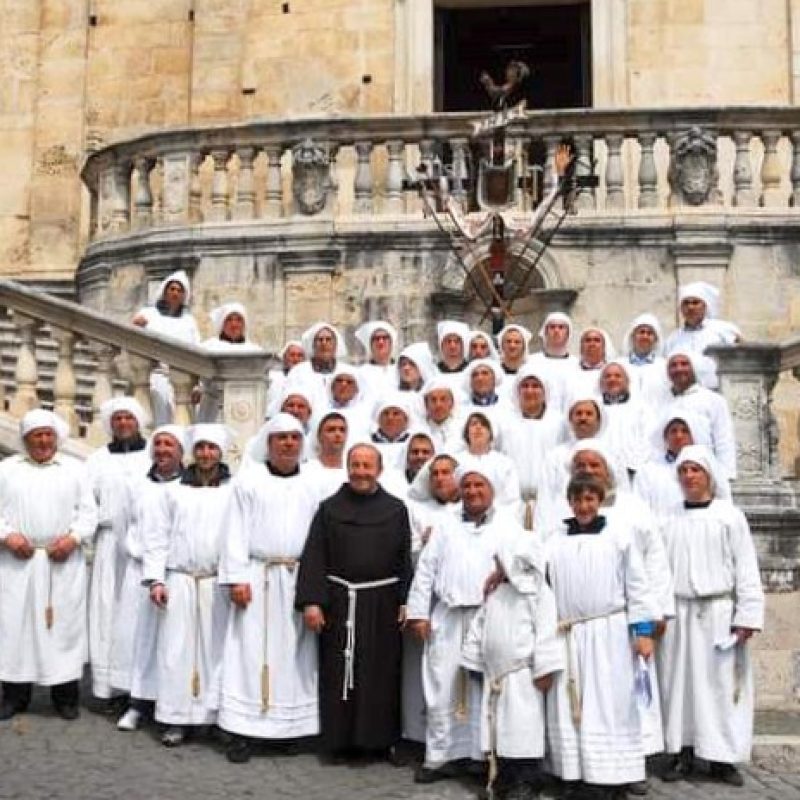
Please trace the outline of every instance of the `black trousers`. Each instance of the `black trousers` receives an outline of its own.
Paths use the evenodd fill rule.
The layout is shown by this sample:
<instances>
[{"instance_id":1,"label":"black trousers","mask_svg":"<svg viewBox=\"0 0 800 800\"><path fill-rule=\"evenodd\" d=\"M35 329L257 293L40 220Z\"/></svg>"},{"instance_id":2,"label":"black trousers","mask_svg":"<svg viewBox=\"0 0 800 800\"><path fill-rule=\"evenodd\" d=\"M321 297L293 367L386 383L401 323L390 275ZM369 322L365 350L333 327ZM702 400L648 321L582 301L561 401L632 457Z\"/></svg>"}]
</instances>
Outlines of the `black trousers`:
<instances>
[{"instance_id":1,"label":"black trousers","mask_svg":"<svg viewBox=\"0 0 800 800\"><path fill-rule=\"evenodd\" d=\"M497 757L498 771L495 785L499 788L507 788L518 783L523 783L535 786L542 780L542 759L526 758L511 758Z\"/></svg>"},{"instance_id":2,"label":"black trousers","mask_svg":"<svg viewBox=\"0 0 800 800\"><path fill-rule=\"evenodd\" d=\"M32 689L32 683L22 683L2 682L3 701L11 703L19 710L26 710L31 701ZM50 690L51 700L54 706L58 707L71 706L77 706L79 701L79 682L76 680L51 686Z\"/></svg>"}]
</instances>

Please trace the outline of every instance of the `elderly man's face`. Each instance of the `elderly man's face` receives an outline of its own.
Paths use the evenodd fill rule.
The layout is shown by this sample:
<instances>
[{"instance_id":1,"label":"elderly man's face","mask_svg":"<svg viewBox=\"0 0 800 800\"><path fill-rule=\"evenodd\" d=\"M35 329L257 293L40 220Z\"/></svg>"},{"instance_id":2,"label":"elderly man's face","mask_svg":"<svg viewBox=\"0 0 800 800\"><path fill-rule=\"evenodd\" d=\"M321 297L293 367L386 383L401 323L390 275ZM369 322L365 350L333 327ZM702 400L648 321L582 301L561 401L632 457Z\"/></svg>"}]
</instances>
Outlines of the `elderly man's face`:
<instances>
[{"instance_id":1,"label":"elderly man's face","mask_svg":"<svg viewBox=\"0 0 800 800\"><path fill-rule=\"evenodd\" d=\"M474 394L480 397L489 396L494 392L495 386L495 373L489 366L477 366L471 371L470 382L471 389Z\"/></svg>"},{"instance_id":2,"label":"elderly man's face","mask_svg":"<svg viewBox=\"0 0 800 800\"><path fill-rule=\"evenodd\" d=\"M28 454L32 460L38 463L45 463L51 460L55 454L57 449L57 437L55 432L52 428L46 427L34 429L24 436L24 443Z\"/></svg>"},{"instance_id":3,"label":"elderly man's face","mask_svg":"<svg viewBox=\"0 0 800 800\"><path fill-rule=\"evenodd\" d=\"M582 401L574 405L570 411L569 418L570 424L577 439L589 438L595 436L599 429L600 425L600 418L596 405L591 401Z\"/></svg>"},{"instance_id":4,"label":"elderly man's face","mask_svg":"<svg viewBox=\"0 0 800 800\"><path fill-rule=\"evenodd\" d=\"M633 332L631 337L631 341L634 353L638 356L642 357L650 355L657 342L657 336L655 330L649 325L643 324L636 327Z\"/></svg>"},{"instance_id":5,"label":"elderly man's face","mask_svg":"<svg viewBox=\"0 0 800 800\"><path fill-rule=\"evenodd\" d=\"M443 457L435 460L430 469L430 477L429 484L432 495L441 502L449 502L456 498L458 494L458 485L455 476L455 463L449 458Z\"/></svg>"},{"instance_id":6,"label":"elderly man's face","mask_svg":"<svg viewBox=\"0 0 800 800\"><path fill-rule=\"evenodd\" d=\"M353 491L360 494L372 494L377 488L381 469L380 456L374 447L355 447L350 452L347 465L348 471L348 480Z\"/></svg>"},{"instance_id":7,"label":"elderly man's face","mask_svg":"<svg viewBox=\"0 0 800 800\"><path fill-rule=\"evenodd\" d=\"M696 378L691 360L686 356L680 355L676 355L669 358L667 369L669 379L674 389L679 392L684 391L694 383Z\"/></svg>"},{"instance_id":8,"label":"elderly man's face","mask_svg":"<svg viewBox=\"0 0 800 800\"><path fill-rule=\"evenodd\" d=\"M584 362L590 365L595 365L601 363L605 358L605 341L601 332L594 330L589 330L584 333L581 338L580 347L581 357Z\"/></svg>"},{"instance_id":9,"label":"elderly man's face","mask_svg":"<svg viewBox=\"0 0 800 800\"><path fill-rule=\"evenodd\" d=\"M612 397L616 397L623 394L629 390L629 380L626 371L620 366L616 364L612 364L603 370L600 383L602 392Z\"/></svg>"},{"instance_id":10,"label":"elderly man's face","mask_svg":"<svg viewBox=\"0 0 800 800\"><path fill-rule=\"evenodd\" d=\"M358 392L358 385L356 376L348 373L342 373L335 377L331 385L331 395L334 401L340 405L345 405L353 400L356 396Z\"/></svg>"},{"instance_id":11,"label":"elderly man's face","mask_svg":"<svg viewBox=\"0 0 800 800\"><path fill-rule=\"evenodd\" d=\"M572 463L572 475L584 475L598 479L605 485L610 487L611 482L608 466L604 458L600 454L590 450L584 450L576 453L573 458Z\"/></svg>"},{"instance_id":12,"label":"elderly man's face","mask_svg":"<svg viewBox=\"0 0 800 800\"><path fill-rule=\"evenodd\" d=\"M311 407L307 400L302 395L292 394L285 399L280 410L290 414L300 421L305 427L311 416Z\"/></svg>"},{"instance_id":13,"label":"elderly man's face","mask_svg":"<svg viewBox=\"0 0 800 800\"><path fill-rule=\"evenodd\" d=\"M337 345L336 336L330 328L325 327L318 331L313 340L313 354L316 359L329 361L335 358Z\"/></svg>"},{"instance_id":14,"label":"elderly man's face","mask_svg":"<svg viewBox=\"0 0 800 800\"><path fill-rule=\"evenodd\" d=\"M180 443L170 433L159 433L154 438L152 444L153 461L158 472L162 475L171 475L179 470L183 453Z\"/></svg>"},{"instance_id":15,"label":"elderly man's face","mask_svg":"<svg viewBox=\"0 0 800 800\"><path fill-rule=\"evenodd\" d=\"M288 370L305 360L305 354L302 347L298 345L291 345L286 348L282 358L284 367Z\"/></svg>"},{"instance_id":16,"label":"elderly man's face","mask_svg":"<svg viewBox=\"0 0 800 800\"><path fill-rule=\"evenodd\" d=\"M128 411L115 411L111 417L110 424L113 438L118 441L126 441L135 437L139 432L139 424L135 415Z\"/></svg>"},{"instance_id":17,"label":"elderly man's face","mask_svg":"<svg viewBox=\"0 0 800 800\"><path fill-rule=\"evenodd\" d=\"M484 477L476 473L469 473L463 477L460 485L463 507L468 516L475 518L482 516L491 508L494 497L494 491L491 483Z\"/></svg>"},{"instance_id":18,"label":"elderly man's face","mask_svg":"<svg viewBox=\"0 0 800 800\"><path fill-rule=\"evenodd\" d=\"M379 416L379 428L389 439L393 440L404 433L408 427L408 418L404 410L397 407L391 406L382 410Z\"/></svg>"}]
</instances>

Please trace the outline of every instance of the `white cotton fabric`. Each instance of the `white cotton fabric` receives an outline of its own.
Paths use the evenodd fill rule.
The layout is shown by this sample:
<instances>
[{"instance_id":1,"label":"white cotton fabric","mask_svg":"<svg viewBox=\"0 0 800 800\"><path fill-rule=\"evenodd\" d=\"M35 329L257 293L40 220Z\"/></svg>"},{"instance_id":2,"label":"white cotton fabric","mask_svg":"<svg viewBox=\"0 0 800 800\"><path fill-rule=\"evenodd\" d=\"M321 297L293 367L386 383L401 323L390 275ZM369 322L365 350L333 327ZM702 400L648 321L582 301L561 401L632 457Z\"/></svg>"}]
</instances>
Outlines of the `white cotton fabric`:
<instances>
[{"instance_id":1,"label":"white cotton fabric","mask_svg":"<svg viewBox=\"0 0 800 800\"><path fill-rule=\"evenodd\" d=\"M139 402L135 398L124 396L109 399L100 407L101 422L105 433L110 439L113 435L112 428L112 418L115 413L122 412L127 412L133 415L136 419L138 423L140 435L149 422L149 418Z\"/></svg>"},{"instance_id":2,"label":"white cotton fabric","mask_svg":"<svg viewBox=\"0 0 800 800\"><path fill-rule=\"evenodd\" d=\"M665 348L664 334L659 319L652 313L643 313L634 318L625 333L622 344L622 353L636 388L645 403L652 407L660 407L668 400L669 384L666 376L664 352ZM656 337L652 361L642 364L637 364L632 361L634 351L632 343L633 332L640 326L647 326L654 330Z\"/></svg>"},{"instance_id":3,"label":"white cotton fabric","mask_svg":"<svg viewBox=\"0 0 800 800\"><path fill-rule=\"evenodd\" d=\"M301 343L307 358L311 359L313 352L313 347L314 339L321 330L326 328L333 332L336 339L336 350L335 355L336 359L344 359L348 355L345 341L338 329L329 323L320 321L312 325L301 334Z\"/></svg>"},{"instance_id":4,"label":"white cotton fabric","mask_svg":"<svg viewBox=\"0 0 800 800\"><path fill-rule=\"evenodd\" d=\"M50 462L39 464L22 455L11 455L0 463L0 540L13 532L21 532L36 549L33 557L25 561L15 558L7 548L0 548L0 681L33 683L49 686L80 679L87 656L86 596L87 570L83 550L78 546L64 563L52 562L43 549L56 538L68 532L81 544L88 543L96 526L97 512L84 464L63 454L57 454ZM45 617L49 594L53 612L53 626L48 630Z\"/></svg>"},{"instance_id":5,"label":"white cotton fabric","mask_svg":"<svg viewBox=\"0 0 800 800\"><path fill-rule=\"evenodd\" d=\"M69 435L69 428L66 422L60 417L54 413L43 409L33 409L24 415L19 424L20 445L24 446L24 438L31 432L37 429L44 428L51 428L55 433L58 447L64 442Z\"/></svg>"},{"instance_id":6,"label":"white cotton fabric","mask_svg":"<svg viewBox=\"0 0 800 800\"><path fill-rule=\"evenodd\" d=\"M233 609L229 618L224 647L219 720L220 727L233 733L259 738L278 739L316 735L319 731L317 676L317 637L305 628L301 614L294 609L297 569L284 565L266 565L269 558L300 558L313 516L319 504L319 488L303 473L289 477L274 477L264 465L259 465L236 483L227 518L228 533L220 564L220 582L226 584L250 583L253 601L244 609ZM270 706L265 712L262 708L261 681L262 667L265 661L269 667L270 685Z\"/></svg>"}]
</instances>

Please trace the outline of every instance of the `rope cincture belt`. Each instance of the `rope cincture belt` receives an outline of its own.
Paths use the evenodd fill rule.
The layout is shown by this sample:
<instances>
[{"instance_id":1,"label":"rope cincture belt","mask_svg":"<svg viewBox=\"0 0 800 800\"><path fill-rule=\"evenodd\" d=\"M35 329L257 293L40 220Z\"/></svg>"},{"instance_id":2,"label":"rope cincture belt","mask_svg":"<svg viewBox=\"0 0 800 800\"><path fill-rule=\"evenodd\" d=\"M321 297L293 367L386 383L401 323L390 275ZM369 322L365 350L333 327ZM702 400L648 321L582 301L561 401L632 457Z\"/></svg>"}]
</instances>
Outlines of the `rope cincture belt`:
<instances>
[{"instance_id":1,"label":"rope cincture belt","mask_svg":"<svg viewBox=\"0 0 800 800\"><path fill-rule=\"evenodd\" d=\"M328 580L347 589L348 595L348 603L346 627L346 644L343 652L345 661L343 683L342 700L347 700L349 690L354 689L354 672L356 637L356 629L355 625L356 617L357 595L359 591L385 587L399 582L399 577L392 577L373 581L354 583L333 575L327 575Z\"/></svg>"},{"instance_id":2,"label":"rope cincture belt","mask_svg":"<svg viewBox=\"0 0 800 800\"><path fill-rule=\"evenodd\" d=\"M198 664L200 632L200 618L199 581L215 578L217 574L216 570L196 570L168 567L166 572L184 575L193 579L195 586L194 654L193 655L193 667L191 679L191 693L194 698L200 697L200 678Z\"/></svg>"},{"instance_id":3,"label":"rope cincture belt","mask_svg":"<svg viewBox=\"0 0 800 800\"><path fill-rule=\"evenodd\" d=\"M580 727L582 712L582 700L578 687L576 671L576 657L571 633L574 626L580 624L626 612L625 606L602 613L573 619L560 620L557 627L558 632L566 636L568 679L567 686L570 703L572 721L576 727Z\"/></svg>"},{"instance_id":4,"label":"rope cincture belt","mask_svg":"<svg viewBox=\"0 0 800 800\"><path fill-rule=\"evenodd\" d=\"M268 661L268 633L269 613L268 608L269 586L269 570L276 567L283 567L293 574L299 563L299 558L293 557L271 556L253 556L254 559L263 562L264 566L264 635L260 681L261 697L261 709L263 714L269 710L271 699L271 692L270 669Z\"/></svg>"},{"instance_id":5,"label":"rope cincture belt","mask_svg":"<svg viewBox=\"0 0 800 800\"><path fill-rule=\"evenodd\" d=\"M50 559L48 550L50 546L50 543L43 545L38 545L33 547L34 551L39 550L45 552L48 574L48 585L47 604L45 610L45 624L48 631L52 628L54 621L54 610L52 601L53 589L53 579L52 564Z\"/></svg>"}]
</instances>

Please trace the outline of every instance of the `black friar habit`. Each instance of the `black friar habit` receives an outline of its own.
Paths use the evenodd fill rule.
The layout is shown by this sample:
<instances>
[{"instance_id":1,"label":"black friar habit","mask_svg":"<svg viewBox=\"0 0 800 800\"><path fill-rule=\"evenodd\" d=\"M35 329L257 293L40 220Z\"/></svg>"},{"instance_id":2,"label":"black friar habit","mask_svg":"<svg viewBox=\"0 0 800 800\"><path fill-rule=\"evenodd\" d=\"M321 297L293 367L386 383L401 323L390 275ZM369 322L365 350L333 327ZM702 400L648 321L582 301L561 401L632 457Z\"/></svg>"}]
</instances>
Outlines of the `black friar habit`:
<instances>
[{"instance_id":1,"label":"black friar habit","mask_svg":"<svg viewBox=\"0 0 800 800\"><path fill-rule=\"evenodd\" d=\"M397 620L399 606L405 605L412 574L409 519L405 504L379 487L372 495L357 494L346 482L334 495L322 502L314 517L301 559L296 591L296 606L299 611L309 605L319 605L325 614L326 626L320 636L319 659L319 682L322 746L328 752L338 752L353 748L377 751L392 747L401 736L401 633ZM355 654L353 664L353 687L344 701L345 651L347 641L348 589L330 580L329 576L336 576L354 584L398 578L395 584L357 590L355 626Z\"/></svg>"}]
</instances>

